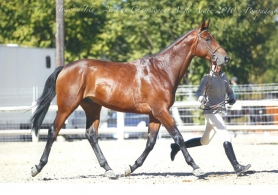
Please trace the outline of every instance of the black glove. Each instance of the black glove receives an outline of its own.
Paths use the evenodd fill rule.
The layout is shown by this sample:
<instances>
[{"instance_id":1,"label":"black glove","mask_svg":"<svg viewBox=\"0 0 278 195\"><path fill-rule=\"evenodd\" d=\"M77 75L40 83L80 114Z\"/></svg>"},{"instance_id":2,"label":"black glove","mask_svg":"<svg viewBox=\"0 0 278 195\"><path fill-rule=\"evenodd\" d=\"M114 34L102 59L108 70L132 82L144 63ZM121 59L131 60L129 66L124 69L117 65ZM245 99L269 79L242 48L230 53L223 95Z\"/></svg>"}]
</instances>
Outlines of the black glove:
<instances>
[{"instance_id":1,"label":"black glove","mask_svg":"<svg viewBox=\"0 0 278 195\"><path fill-rule=\"evenodd\" d=\"M234 98L229 100L228 101L229 105L233 105L236 101Z\"/></svg>"}]
</instances>

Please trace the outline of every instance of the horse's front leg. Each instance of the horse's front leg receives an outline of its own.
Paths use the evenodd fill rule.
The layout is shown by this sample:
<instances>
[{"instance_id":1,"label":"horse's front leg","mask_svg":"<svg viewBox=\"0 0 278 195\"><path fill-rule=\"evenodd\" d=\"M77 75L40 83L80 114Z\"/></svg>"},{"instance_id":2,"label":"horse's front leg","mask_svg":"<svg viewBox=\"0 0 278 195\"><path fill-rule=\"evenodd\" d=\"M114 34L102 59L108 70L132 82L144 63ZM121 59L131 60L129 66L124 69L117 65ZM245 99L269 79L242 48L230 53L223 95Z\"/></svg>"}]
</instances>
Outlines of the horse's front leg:
<instances>
[{"instance_id":1,"label":"horse's front leg","mask_svg":"<svg viewBox=\"0 0 278 195\"><path fill-rule=\"evenodd\" d=\"M180 149L181 150L188 165L190 165L193 169L193 174L196 176L201 176L205 174L200 168L194 161L192 157L190 155L184 143L184 140L173 119L168 110L167 111L166 109L157 113L156 113L155 117L157 117L165 127L173 139L174 139L175 143L179 145Z\"/></svg>"},{"instance_id":2,"label":"horse's front leg","mask_svg":"<svg viewBox=\"0 0 278 195\"><path fill-rule=\"evenodd\" d=\"M127 167L127 169L125 171L125 176L128 176L133 172L139 167L142 166L145 160L150 152L153 148L156 142L158 133L159 131L160 125L161 125L159 121L151 115L150 116L150 122L148 126L148 138L147 142L146 147L141 156L136 160L134 165Z\"/></svg>"},{"instance_id":3,"label":"horse's front leg","mask_svg":"<svg viewBox=\"0 0 278 195\"><path fill-rule=\"evenodd\" d=\"M98 143L98 137L97 133L92 125L89 129L88 128L85 135L93 149L94 152L101 167L102 167L106 170L105 175L107 177L112 178L110 179L114 179L116 178L116 174L113 171L108 164L108 163L102 152Z\"/></svg>"}]
</instances>

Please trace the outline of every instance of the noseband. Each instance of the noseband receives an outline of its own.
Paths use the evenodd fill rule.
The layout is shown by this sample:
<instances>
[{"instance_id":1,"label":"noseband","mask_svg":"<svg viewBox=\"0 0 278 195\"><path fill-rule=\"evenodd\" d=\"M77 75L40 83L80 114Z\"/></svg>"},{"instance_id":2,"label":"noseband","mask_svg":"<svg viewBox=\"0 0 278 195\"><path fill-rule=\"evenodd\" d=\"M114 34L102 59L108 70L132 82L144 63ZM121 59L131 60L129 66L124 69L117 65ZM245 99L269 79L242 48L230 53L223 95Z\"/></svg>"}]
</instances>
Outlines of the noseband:
<instances>
[{"instance_id":1,"label":"noseband","mask_svg":"<svg viewBox=\"0 0 278 195\"><path fill-rule=\"evenodd\" d=\"M208 43L205 41L206 45L205 45L210 54L210 58L212 61L215 52L220 48L222 47L220 45L216 48L213 50L209 47ZM196 38L197 39L195 48L194 53L194 57L196 54L196 49L200 38L202 38L200 35L205 31L206 31L208 30L204 30L201 32L200 32Z\"/></svg>"}]
</instances>

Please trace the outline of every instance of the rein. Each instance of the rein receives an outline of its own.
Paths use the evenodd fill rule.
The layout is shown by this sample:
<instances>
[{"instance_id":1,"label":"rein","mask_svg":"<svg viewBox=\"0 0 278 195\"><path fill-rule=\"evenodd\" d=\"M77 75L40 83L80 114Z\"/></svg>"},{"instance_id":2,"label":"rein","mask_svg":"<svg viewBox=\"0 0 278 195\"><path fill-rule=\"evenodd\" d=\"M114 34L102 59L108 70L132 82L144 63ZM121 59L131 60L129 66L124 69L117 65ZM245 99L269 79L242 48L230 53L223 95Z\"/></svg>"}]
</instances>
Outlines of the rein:
<instances>
[{"instance_id":1,"label":"rein","mask_svg":"<svg viewBox=\"0 0 278 195\"><path fill-rule=\"evenodd\" d=\"M205 106L205 104L201 104L199 108L202 110L211 110L217 108L218 108L227 104L228 104L228 99L225 100L218 104L208 107Z\"/></svg>"}]
</instances>

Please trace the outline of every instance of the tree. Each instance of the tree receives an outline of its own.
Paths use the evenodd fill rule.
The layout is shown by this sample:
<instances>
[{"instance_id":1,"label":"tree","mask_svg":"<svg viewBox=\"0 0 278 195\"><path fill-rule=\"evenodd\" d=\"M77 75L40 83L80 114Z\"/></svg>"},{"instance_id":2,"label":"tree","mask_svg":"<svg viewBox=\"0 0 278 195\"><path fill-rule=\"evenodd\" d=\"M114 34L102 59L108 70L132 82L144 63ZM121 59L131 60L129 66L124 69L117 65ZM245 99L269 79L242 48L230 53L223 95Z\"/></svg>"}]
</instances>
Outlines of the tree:
<instances>
[{"instance_id":1,"label":"tree","mask_svg":"<svg viewBox=\"0 0 278 195\"><path fill-rule=\"evenodd\" d=\"M66 61L69 62L80 59L87 58L90 56L97 59L100 55L98 47L99 39L99 35L106 22L106 15L102 13L104 8L101 0L95 1L86 1L80 0L78 1L66 0L64 4L65 6L65 14L64 18L65 22L65 37L66 57Z\"/></svg>"},{"instance_id":2,"label":"tree","mask_svg":"<svg viewBox=\"0 0 278 195\"><path fill-rule=\"evenodd\" d=\"M107 24L101 36L104 38L102 44L102 54L105 59L116 61L130 61L141 57L145 55L153 54L164 48L177 38L189 30L198 26L203 18L211 18L211 24L210 30L222 46L228 52L232 59L229 65L224 69L230 77L234 75L238 77L240 83L257 82L264 82L265 79L257 80L264 72L268 71L264 65L266 65L273 70L278 67L270 53L277 51L276 47L277 43L273 45L268 44L270 39L274 37L276 33L273 13L263 14L266 9L274 10L275 6L272 1L250 1L230 2L226 0L218 1L198 1L186 2L178 0L171 2L165 0L149 2L125 0L127 1L109 1L106 4ZM209 69L208 63L204 59L194 58L190 68L190 78L193 83L198 83L203 76Z\"/></svg>"},{"instance_id":3,"label":"tree","mask_svg":"<svg viewBox=\"0 0 278 195\"><path fill-rule=\"evenodd\" d=\"M0 44L16 43L20 45L38 47L55 47L55 33L56 28L55 19L56 7L55 1L51 0L42 1L30 0L23 0L19 1L1 1L0 14L1 18L0 25ZM99 56L98 50L91 51L91 49L97 41L96 40L101 28L104 26L105 16L102 11L103 9L101 5L102 1L80 1L65 0L64 7L59 6L58 9L65 12L64 16L65 24L65 61L68 63L74 60L80 59L92 55L95 57Z\"/></svg>"},{"instance_id":4,"label":"tree","mask_svg":"<svg viewBox=\"0 0 278 195\"><path fill-rule=\"evenodd\" d=\"M130 61L148 55L155 54L169 45L176 39L191 29L196 28L204 18L211 19L210 31L223 48L227 51L231 58L229 65L224 68L229 77L236 75L241 83L278 82L277 73L277 33L278 27L273 18L278 14L274 12L278 4L278 0L255 1L251 0L235 1L231 2L227 0L215 0L207 1L203 0L186 2L181 0L170 1L164 0L147 2L142 0L135 1L129 0L120 1L112 0L65 0L63 9L65 13L65 35L66 63L83 58L92 58L115 61ZM7 1L1 1L0 6L0 44L15 43L22 45L40 47L55 47L55 0L38 1L32 0L22 0L17 2ZM189 76L191 83L198 84L205 73L209 71L208 61L198 58L194 58L190 66Z\"/></svg>"},{"instance_id":5,"label":"tree","mask_svg":"<svg viewBox=\"0 0 278 195\"><path fill-rule=\"evenodd\" d=\"M55 37L54 31L55 27L55 8L56 7L52 8L53 3L50 1L46 1L38 2L34 0L30 1L24 0L20 1L1 1L0 12L1 19L0 26L0 44L16 43L27 46L44 47L54 47Z\"/></svg>"}]
</instances>

